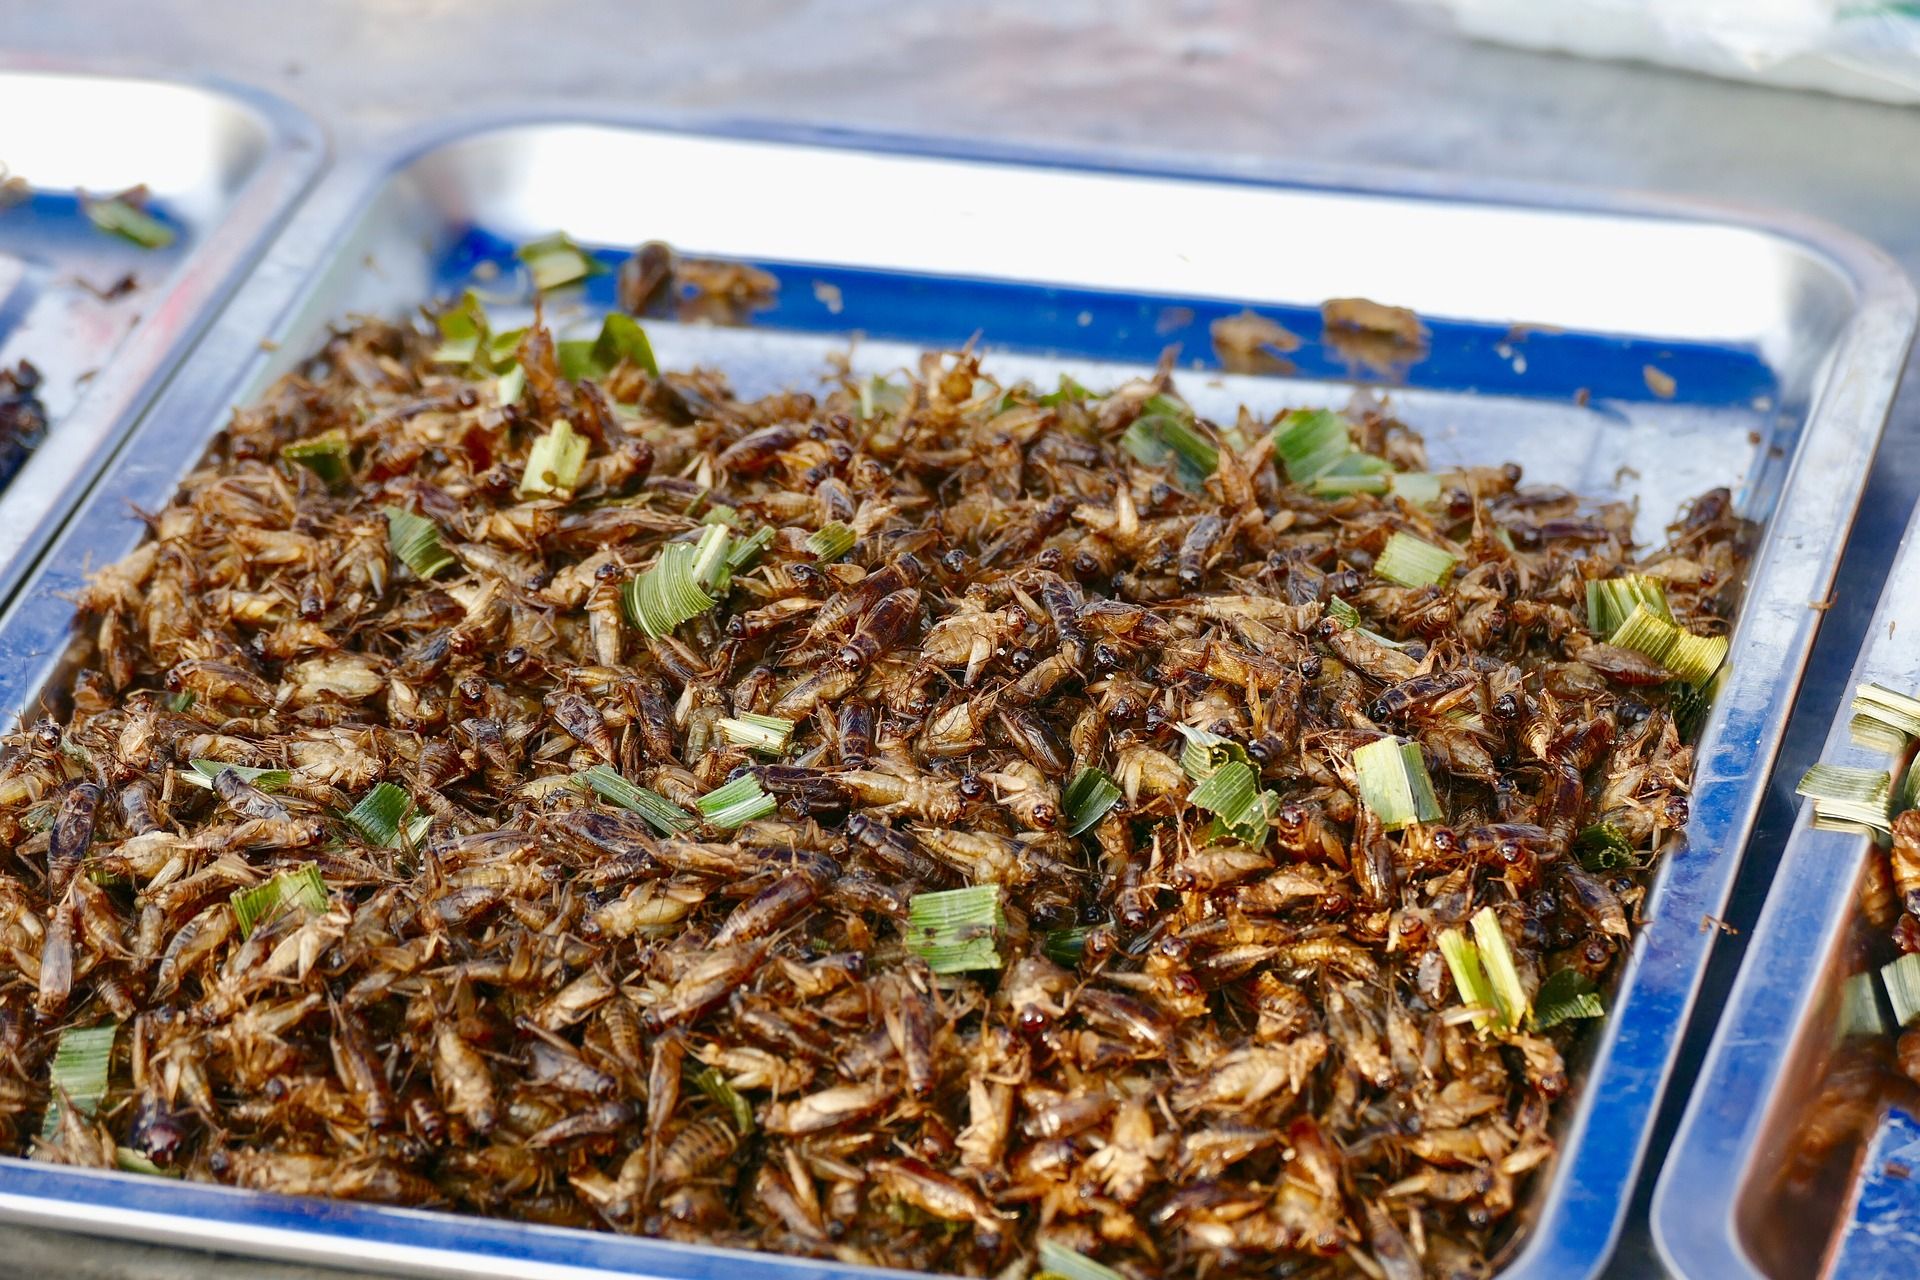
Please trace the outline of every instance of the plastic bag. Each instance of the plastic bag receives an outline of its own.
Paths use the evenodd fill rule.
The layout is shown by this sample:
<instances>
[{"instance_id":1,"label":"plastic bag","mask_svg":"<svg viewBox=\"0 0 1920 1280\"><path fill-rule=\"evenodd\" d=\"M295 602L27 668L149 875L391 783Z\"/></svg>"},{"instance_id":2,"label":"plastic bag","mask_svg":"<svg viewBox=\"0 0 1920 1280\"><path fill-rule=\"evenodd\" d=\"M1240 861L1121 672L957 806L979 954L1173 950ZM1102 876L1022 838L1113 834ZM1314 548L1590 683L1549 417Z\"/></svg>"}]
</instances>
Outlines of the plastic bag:
<instances>
[{"instance_id":1,"label":"plastic bag","mask_svg":"<svg viewBox=\"0 0 1920 1280\"><path fill-rule=\"evenodd\" d=\"M1920 103L1920 0L1417 0L1448 13L1464 32L1484 39L1593 57L1639 59L1728 77L1901 103Z\"/></svg>"}]
</instances>

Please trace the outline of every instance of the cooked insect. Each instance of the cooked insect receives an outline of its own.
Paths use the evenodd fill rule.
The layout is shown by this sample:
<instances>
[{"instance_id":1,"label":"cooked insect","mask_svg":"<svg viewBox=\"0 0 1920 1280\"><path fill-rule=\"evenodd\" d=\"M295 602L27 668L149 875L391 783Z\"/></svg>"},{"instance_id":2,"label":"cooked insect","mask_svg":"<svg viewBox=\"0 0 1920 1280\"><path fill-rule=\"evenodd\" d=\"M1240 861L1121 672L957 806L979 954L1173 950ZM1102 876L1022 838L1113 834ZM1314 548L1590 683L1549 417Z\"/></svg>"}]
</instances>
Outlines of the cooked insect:
<instances>
[{"instance_id":1,"label":"cooked insect","mask_svg":"<svg viewBox=\"0 0 1920 1280\"><path fill-rule=\"evenodd\" d=\"M1419 438L1378 411L1205 422L1163 373L1104 393L997 383L974 352L927 355L914 372L744 400L713 370L661 373L630 316L589 344L494 328L470 297L428 333L372 321L349 328L230 427L132 555L87 585L72 716L21 727L0 758L0 933L7 1131L15 1151L111 1164L116 1148L190 1178L975 1275L1029 1275L1077 1254L1130 1276L1475 1274L1503 1244L1519 1181L1551 1154L1563 1051L1595 1015L1654 866L1684 817L1693 756L1677 717L1697 713L1749 537L1722 494L1703 499L1682 530L1690 570L1592 598L1656 611L1656 623L1588 615L1588 588L1677 555L1635 556L1627 507L1521 488L1514 468L1425 475ZM39 1132L61 1028L119 1027L104 1098ZM620 278L635 309L677 284L744 299L761 286L652 249ZM1898 911L1920 871L1907 841L1887 873Z\"/></svg>"}]
</instances>

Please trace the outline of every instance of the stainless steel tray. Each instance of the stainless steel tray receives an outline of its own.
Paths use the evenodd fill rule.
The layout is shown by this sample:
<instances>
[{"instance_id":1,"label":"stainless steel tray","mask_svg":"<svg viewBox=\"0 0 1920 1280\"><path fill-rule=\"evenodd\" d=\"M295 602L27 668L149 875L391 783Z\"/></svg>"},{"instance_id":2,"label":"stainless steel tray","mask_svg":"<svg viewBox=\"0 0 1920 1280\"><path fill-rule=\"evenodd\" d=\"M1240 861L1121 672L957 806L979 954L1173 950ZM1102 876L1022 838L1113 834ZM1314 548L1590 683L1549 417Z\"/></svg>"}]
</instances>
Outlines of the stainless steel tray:
<instances>
[{"instance_id":1,"label":"stainless steel tray","mask_svg":"<svg viewBox=\"0 0 1920 1280\"><path fill-rule=\"evenodd\" d=\"M32 193L17 203L0 203L0 367L29 359L43 374L41 393L51 424L44 440L0 497L0 602L10 597L94 477L252 263L325 160L318 128L283 102L256 91L218 82L190 83L8 67L0 61L0 164ZM177 238L164 249L145 250L91 227L77 195L107 196L143 183ZM130 272L138 285L119 297L100 296Z\"/></svg>"},{"instance_id":2,"label":"stainless steel tray","mask_svg":"<svg viewBox=\"0 0 1920 1280\"><path fill-rule=\"evenodd\" d=\"M1867 841L1863 836L1812 829L1810 806L1802 806L1656 1190L1651 1216L1655 1239L1668 1264L1685 1280L1832 1275L1891 1277L1914 1274L1920 1244L1920 1182L1864 1155L1888 1147L1888 1136L1913 1129L1912 1120L1891 1112L1839 1145L1834 1176L1809 1193L1788 1190L1779 1175L1835 1064L1861 1047L1842 1038L1841 989L1848 978L1889 957L1859 907ZM1853 744L1848 730L1850 689L1867 680L1905 691L1914 688L1920 620L1920 517L1904 534L1820 760L1882 769L1887 759ZM1904 1256L1897 1270L1868 1265L1857 1246L1845 1255L1863 1270L1842 1270L1841 1252L1851 1238L1878 1237L1879 1257ZM1906 1163L1917 1154L1909 1147L1897 1152Z\"/></svg>"},{"instance_id":3,"label":"stainless steel tray","mask_svg":"<svg viewBox=\"0 0 1920 1280\"><path fill-rule=\"evenodd\" d=\"M286 234L62 534L0 623L0 708L36 709L69 668L70 598L86 570L131 550L144 531L130 510L161 506L235 405L314 349L328 322L353 311L399 315L505 261L512 245L560 228L614 253L646 238L763 264L782 278L779 303L746 328L649 325L661 360L722 365L744 389L815 376L857 330L856 367L893 368L922 344L958 344L977 334L1002 370L1110 380L1150 364L1168 342L1184 343L1182 390L1207 411L1244 401L1261 410L1346 399L1344 357L1319 341L1321 300L1355 294L1417 308L1431 331L1430 353L1392 396L1440 461L1518 459L1534 480L1640 496L1642 534L1654 537L1682 499L1722 482L1766 529L1734 640L1731 675L1706 728L1686 849L1669 859L1646 906L1649 922L1578 1068L1557 1162L1534 1183L1509 1275L1573 1280L1596 1271L1612 1248L1711 941L1700 919L1720 910L1762 792L1845 535L1915 321L1912 290L1879 253L1825 228L1624 197L1482 187L1370 173L1209 172L766 130L700 134L637 126L520 120L440 132L336 177ZM90 1231L424 1273L542 1275L634 1272L664 1277L842 1275L846 1267L421 1212L293 1199L0 1160L0 1216ZM1290 377L1223 376L1211 361L1208 322L1251 305L1307 338ZM604 277L581 319L609 300Z\"/></svg>"}]
</instances>

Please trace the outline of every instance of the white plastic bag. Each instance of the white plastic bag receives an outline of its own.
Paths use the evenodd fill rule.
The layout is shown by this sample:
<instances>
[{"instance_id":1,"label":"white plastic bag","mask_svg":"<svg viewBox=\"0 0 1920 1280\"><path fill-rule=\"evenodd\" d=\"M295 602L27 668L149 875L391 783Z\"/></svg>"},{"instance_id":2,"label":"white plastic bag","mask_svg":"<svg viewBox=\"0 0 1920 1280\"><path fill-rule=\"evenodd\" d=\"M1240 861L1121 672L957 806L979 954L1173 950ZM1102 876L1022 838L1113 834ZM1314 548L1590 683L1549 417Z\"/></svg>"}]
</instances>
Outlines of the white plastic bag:
<instances>
[{"instance_id":1,"label":"white plastic bag","mask_svg":"<svg viewBox=\"0 0 1920 1280\"><path fill-rule=\"evenodd\" d=\"M1920 0L1419 0L1449 13L1463 31L1484 39L1593 57L1639 59L1736 78L1901 103L1920 103Z\"/></svg>"}]
</instances>

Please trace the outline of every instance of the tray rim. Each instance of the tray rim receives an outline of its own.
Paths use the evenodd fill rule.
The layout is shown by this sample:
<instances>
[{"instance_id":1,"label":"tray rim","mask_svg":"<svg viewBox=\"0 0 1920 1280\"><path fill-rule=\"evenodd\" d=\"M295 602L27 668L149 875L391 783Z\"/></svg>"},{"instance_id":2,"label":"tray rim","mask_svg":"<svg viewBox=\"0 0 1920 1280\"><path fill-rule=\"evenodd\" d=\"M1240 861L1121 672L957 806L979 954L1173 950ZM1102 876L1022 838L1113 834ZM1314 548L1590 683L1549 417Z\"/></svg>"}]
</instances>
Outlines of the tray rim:
<instances>
[{"instance_id":1,"label":"tray rim","mask_svg":"<svg viewBox=\"0 0 1920 1280\"><path fill-rule=\"evenodd\" d=\"M228 313L247 315L255 333L278 334L323 282L323 273L389 180L432 153L489 135L526 128L583 126L1118 175L1146 180L1180 180L1713 225L1766 235L1826 261L1851 289L1854 303L1834 342L1834 354L1865 362L1878 378L1857 402L1832 403L1839 380L1830 375L1808 407L1805 429L1752 574L1755 585L1783 539L1784 516L1811 443L1838 433L1844 487L1815 560L1815 589L1830 587L1913 332L1917 299L1903 271L1877 246L1817 219L1712 201L1530 182L1473 179L1380 167L1285 163L1226 156L1205 159L1131 150L1044 147L721 117L706 113L494 108L409 130L341 164L280 236ZM1601 1092L1590 1079L1569 1121L1563 1153L1544 1190L1545 1203L1500 1275L1528 1280L1571 1280L1598 1272L1617 1242L1706 964L1709 942L1694 943L1665 1013L1654 1011L1655 1060L1636 1069L1625 1143L1613 1142L1601 1161L1602 1185L1571 1186L1575 1161ZM424 1219L458 1242L462 1223L502 1224L472 1217L333 1203L318 1217L345 1230L298 1233L303 1255L315 1261L497 1274L508 1256L440 1248L425 1253L383 1226ZM113 1230L89 1209L131 1197L104 1193L152 1181L108 1173L84 1178L86 1200L21 1196L10 1189L47 1167L0 1158L0 1218L21 1217L82 1230ZM780 1269L794 1262L775 1255L620 1238L633 1265L665 1265L663 1249L692 1266L657 1273L704 1277L713 1266ZM1730 819L1740 845L1710 858L1707 910L1723 910L1764 790L1765 773L1741 786ZM194 365L218 370L199 389L215 382L235 392L257 377L266 358L256 350L222 354L210 334ZM1621 980L1623 992L1640 993L1649 939L1673 911L1654 908L1654 919L1637 940ZM1781 654L1797 680L1810 655L1819 614L1797 621ZM1594 1071L1609 1063L1628 1015L1616 1010L1594 1051ZM1770 768L1785 731L1785 707L1772 723L1758 726L1761 756ZM1671 858L1649 902L1664 903L1676 879ZM237 1240L208 1231L172 1237L215 1247ZM520 1254L522 1274L547 1274L550 1258ZM255 1194L264 1213L289 1212L284 1198ZM23 601L17 599L0 623L0 641L8 637ZM1646 1009L1653 991L1625 1005L1627 1012ZM1742 631L1760 593L1756 588L1742 613ZM584 1245L600 1233L566 1232ZM529 1241L541 1230L513 1224ZM831 1264L853 1276L870 1269Z\"/></svg>"},{"instance_id":2,"label":"tray rim","mask_svg":"<svg viewBox=\"0 0 1920 1280\"><path fill-rule=\"evenodd\" d=\"M0 79L88 79L106 84L196 91L222 101L261 128L263 154L195 248L156 290L112 358L50 431L86 450L74 461L37 449L0 496L0 605L12 599L94 482L106 471L145 411L183 367L226 304L247 282L249 269L269 250L274 237L327 166L330 148L321 125L287 100L256 86L217 75L165 75L132 68L122 60L52 57L0 53Z\"/></svg>"}]
</instances>

